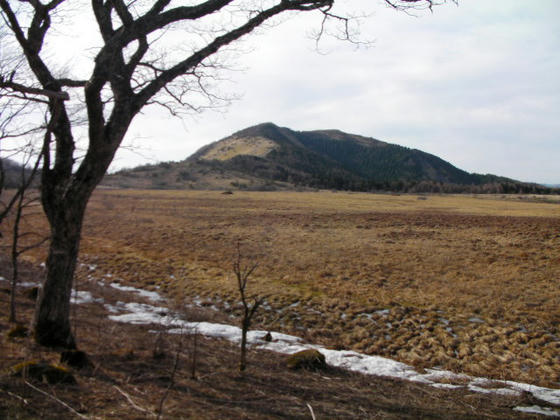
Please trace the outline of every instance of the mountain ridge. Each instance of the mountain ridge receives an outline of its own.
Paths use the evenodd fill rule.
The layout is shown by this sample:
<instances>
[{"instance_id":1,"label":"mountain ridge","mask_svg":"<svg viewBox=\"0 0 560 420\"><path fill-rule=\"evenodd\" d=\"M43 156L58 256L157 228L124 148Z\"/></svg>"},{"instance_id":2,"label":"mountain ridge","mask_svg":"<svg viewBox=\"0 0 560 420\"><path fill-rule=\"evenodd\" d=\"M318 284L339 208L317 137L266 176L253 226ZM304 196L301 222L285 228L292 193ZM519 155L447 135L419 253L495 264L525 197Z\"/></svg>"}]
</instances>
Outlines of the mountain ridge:
<instances>
[{"instance_id":1,"label":"mountain ridge","mask_svg":"<svg viewBox=\"0 0 560 420\"><path fill-rule=\"evenodd\" d=\"M365 191L513 193L548 193L551 189L536 184L526 183L495 175L469 173L434 155L422 151L335 129L304 131L297 131L268 122L242 129L222 139L202 147L191 156L180 162L167 162L120 171L105 178L104 185L131 188L214 189L287 189L302 188Z\"/></svg>"}]
</instances>

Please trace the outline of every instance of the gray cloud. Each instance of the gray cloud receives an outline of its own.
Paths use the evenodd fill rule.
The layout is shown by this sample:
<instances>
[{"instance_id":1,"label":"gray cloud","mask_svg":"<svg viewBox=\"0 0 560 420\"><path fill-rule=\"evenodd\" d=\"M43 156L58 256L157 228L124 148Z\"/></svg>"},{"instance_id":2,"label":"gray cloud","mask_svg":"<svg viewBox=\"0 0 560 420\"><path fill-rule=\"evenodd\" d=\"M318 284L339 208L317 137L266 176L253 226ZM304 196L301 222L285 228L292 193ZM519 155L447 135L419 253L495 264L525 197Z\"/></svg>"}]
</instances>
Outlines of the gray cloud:
<instances>
[{"instance_id":1,"label":"gray cloud","mask_svg":"<svg viewBox=\"0 0 560 420\"><path fill-rule=\"evenodd\" d=\"M357 10L369 7L375 12L362 23L363 37L376 40L372 48L357 50L346 44L327 39L320 47L329 54L317 54L313 41L305 39L305 32L318 23L317 16L299 16L250 39L246 45L255 49L238 60L249 70L230 75L235 83L224 88L244 93L242 99L234 103L226 114L210 112L182 121L172 119L151 109L133 124L128 138L141 145L150 144L149 157L153 160L181 160L201 146L250 125L269 120L298 130L333 128L377 138L433 153L468 171L502 175L527 181L560 183L560 84L560 33L556 19L560 11L560 2L549 0L535 2L504 0L471 0L461 2L460 6L446 5L416 19L378 5L372 9L370 1L357 0L352 3ZM147 160L123 151L113 167L131 166Z\"/></svg>"}]
</instances>

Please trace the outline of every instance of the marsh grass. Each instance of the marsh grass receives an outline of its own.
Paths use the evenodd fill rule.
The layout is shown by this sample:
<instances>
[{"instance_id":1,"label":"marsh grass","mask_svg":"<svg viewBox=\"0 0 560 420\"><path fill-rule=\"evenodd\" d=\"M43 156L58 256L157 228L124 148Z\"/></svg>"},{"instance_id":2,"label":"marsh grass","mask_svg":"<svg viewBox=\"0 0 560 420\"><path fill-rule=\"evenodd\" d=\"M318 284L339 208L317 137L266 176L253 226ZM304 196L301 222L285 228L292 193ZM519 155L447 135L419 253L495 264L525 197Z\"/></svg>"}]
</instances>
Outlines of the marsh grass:
<instances>
[{"instance_id":1,"label":"marsh grass","mask_svg":"<svg viewBox=\"0 0 560 420\"><path fill-rule=\"evenodd\" d=\"M445 390L408 382L354 373L334 368L317 372L304 370L294 371L286 368L286 356L249 349L251 361L246 375L238 373L238 347L229 342L198 337L196 378L192 377L192 346L188 345L188 338L178 334L164 335L166 357L153 358L154 325L134 325L111 322L103 302L94 302L80 305L74 321L80 334L78 343L80 349L86 352L95 368L88 370L71 369L78 384L50 384L37 380L18 378L5 373L10 367L33 360L55 365L61 354L35 345L29 338L8 339L5 334L9 327L7 322L8 296L0 293L0 418L19 419L99 418L110 419L171 418L222 419L226 418L267 419L310 419L310 406L317 418L452 419L508 419L512 418L531 419L535 415L512 412L512 406L542 404L542 401L528 400L526 396L495 396L476 393L466 390ZM17 294L22 320L30 321L34 307L22 293ZM105 303L114 304L132 297L123 292L114 291L105 295ZM81 283L96 295L105 288L93 281ZM82 266L80 277L85 274ZM0 276L4 267L0 264Z\"/></svg>"},{"instance_id":2,"label":"marsh grass","mask_svg":"<svg viewBox=\"0 0 560 420\"><path fill-rule=\"evenodd\" d=\"M236 192L232 195L201 191L100 191L95 192L85 219L81 261L92 264L126 284L158 291L183 303L196 298L220 309L227 319L241 317L236 288L228 278L232 246L237 238L243 237L252 254L258 255L260 266L251 286L256 294L270 296L254 321L255 328L272 329L298 335L325 345L385 355L422 367L439 366L457 371L555 386L560 382L559 342L560 308L560 204L497 196L429 196L419 201L417 196L319 192Z\"/></svg>"}]
</instances>

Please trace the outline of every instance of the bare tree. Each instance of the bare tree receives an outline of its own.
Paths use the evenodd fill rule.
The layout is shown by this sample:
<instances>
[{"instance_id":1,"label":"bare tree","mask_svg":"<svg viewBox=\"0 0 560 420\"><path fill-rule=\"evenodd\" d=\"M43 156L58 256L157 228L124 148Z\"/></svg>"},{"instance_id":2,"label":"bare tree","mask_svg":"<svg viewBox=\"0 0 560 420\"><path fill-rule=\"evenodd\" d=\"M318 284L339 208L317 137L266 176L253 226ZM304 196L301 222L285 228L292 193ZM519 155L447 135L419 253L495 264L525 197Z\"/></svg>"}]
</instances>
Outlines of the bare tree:
<instances>
[{"instance_id":1,"label":"bare tree","mask_svg":"<svg viewBox=\"0 0 560 420\"><path fill-rule=\"evenodd\" d=\"M242 372L246 369L246 360L247 336L253 317L260 306L264 301L264 297L256 298L254 296L252 304L248 301L250 300L247 294L247 285L249 277L252 275L258 266L258 262L243 264L243 257L241 251L240 241L237 241L236 250L236 256L233 265L233 271L236 277L237 285L243 308L241 324L241 337L239 370Z\"/></svg>"},{"instance_id":2,"label":"bare tree","mask_svg":"<svg viewBox=\"0 0 560 420\"><path fill-rule=\"evenodd\" d=\"M42 159L42 154L35 149L37 134L50 135L51 129L45 121L44 110L46 103L42 90L29 88L14 81L16 72L22 68L23 60L6 47L7 36L6 27L1 27L0 32L0 41L2 45L0 52L0 225L9 217L10 224L4 248L8 250L12 268L10 294L10 309L9 322L16 322L15 290L19 279L19 259L23 253L40 246L48 240L48 236L25 228L23 219L33 215L40 202L40 198L36 187ZM10 161L9 157L15 157L18 161ZM10 193L5 192L5 188L10 188Z\"/></svg>"},{"instance_id":3,"label":"bare tree","mask_svg":"<svg viewBox=\"0 0 560 420\"><path fill-rule=\"evenodd\" d=\"M49 238L37 232L27 230L24 226L24 218L32 213L32 208L37 206L39 202L39 196L36 190L32 191L31 187L35 184L36 176L40 169L42 155L34 150L34 136L46 129L44 122L34 120L31 114L40 115L36 112L46 104L42 99L15 91L7 86L12 85L16 70L21 67L21 59L7 53L4 43L7 37L5 27L0 30L0 40L3 44L0 53L0 226L8 216L10 221L9 232L4 239L6 244L1 247L7 250L10 257L12 271L11 276L9 322L16 322L15 292L19 277L19 259L22 254L41 245ZM18 157L20 162L4 161L5 157ZM6 146L6 142L13 142L12 146ZM5 188L10 188L10 192L5 192Z\"/></svg>"},{"instance_id":4,"label":"bare tree","mask_svg":"<svg viewBox=\"0 0 560 420\"><path fill-rule=\"evenodd\" d=\"M12 270L10 293L10 309L9 322L17 323L15 299L16 288L19 278L19 259L22 254L35 248L39 247L48 240L48 236L42 235L41 233L29 230L22 230L23 221L25 216L31 216L30 210L38 204L39 199L38 195L35 191L31 191L29 187L31 185L39 167L41 158L38 156L32 169L28 170L26 165L22 165L20 172L20 185L14 195L17 199L11 209L13 210L13 221L11 231L11 238L10 251ZM30 151L29 158L24 162L28 163L34 157Z\"/></svg>"},{"instance_id":5,"label":"bare tree","mask_svg":"<svg viewBox=\"0 0 560 420\"><path fill-rule=\"evenodd\" d=\"M48 130L44 117L45 100L39 95L15 90L16 87L28 92L28 89L14 81L15 75L22 67L22 57L13 53L9 47L8 33L5 27L1 25L0 30L0 100L0 224L27 191L40 167L41 155L33 152L36 136ZM14 170L13 163L3 159L13 157L24 161L21 171ZM6 187L10 187L17 192L4 200L3 193ZM13 167L7 169L8 164ZM5 145L10 142L11 146ZM34 165L31 160L35 159ZM28 168L31 163L32 169Z\"/></svg>"},{"instance_id":6,"label":"bare tree","mask_svg":"<svg viewBox=\"0 0 560 420\"><path fill-rule=\"evenodd\" d=\"M291 12L316 12L327 21L341 24L342 38L348 29L347 20L335 12L335 0L198 0L185 2L166 0L91 0L89 6L78 4L80 15L87 10L95 21L102 44L93 52L92 71L84 78L61 77L48 54L47 36L73 18L71 7L78 3L63 0L0 0L3 23L9 29L23 56L32 79L22 79L18 72L0 81L0 86L24 96L42 97L47 104L52 132L44 138L41 201L50 226L51 242L46 264L47 274L39 295L34 321L35 341L48 346L76 347L69 320L71 288L78 254L83 219L87 203L94 189L102 179L134 118L145 107L156 102L174 112L183 109L199 110L214 103L219 97L209 89L209 83L221 68L219 52L277 16ZM87 129L87 144L83 158L78 159L75 125L72 121L72 112L77 103L84 104ZM385 0L394 7L431 6L436 0ZM169 43L179 33L179 48L169 51Z\"/></svg>"}]
</instances>

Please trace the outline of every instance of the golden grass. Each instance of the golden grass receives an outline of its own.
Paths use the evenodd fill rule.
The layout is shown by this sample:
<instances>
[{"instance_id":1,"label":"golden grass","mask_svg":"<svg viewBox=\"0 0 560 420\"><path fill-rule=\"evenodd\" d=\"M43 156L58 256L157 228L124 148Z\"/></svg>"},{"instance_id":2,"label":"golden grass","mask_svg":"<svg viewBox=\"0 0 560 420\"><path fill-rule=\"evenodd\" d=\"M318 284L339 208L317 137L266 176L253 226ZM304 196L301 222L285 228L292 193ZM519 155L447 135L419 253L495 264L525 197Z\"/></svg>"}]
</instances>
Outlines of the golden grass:
<instances>
[{"instance_id":1,"label":"golden grass","mask_svg":"<svg viewBox=\"0 0 560 420\"><path fill-rule=\"evenodd\" d=\"M560 204L496 196L444 196L384 195L332 192L236 192L232 195L203 191L103 191L94 194L85 220L81 260L95 264L122 281L142 287L157 289L180 301L198 296L238 315L238 309L226 307L239 301L231 271L236 240L241 239L243 254L260 264L249 286L252 292L266 296L271 309L259 311L255 326L291 332L328 345L390 356L423 367L441 366L460 371L539 383L553 386L560 381L559 340L560 308Z\"/></svg>"},{"instance_id":2,"label":"golden grass","mask_svg":"<svg viewBox=\"0 0 560 420\"><path fill-rule=\"evenodd\" d=\"M247 156L252 156L263 157L273 150L277 149L278 145L274 141L261 137L239 138L235 137L222 141L202 156L203 159L211 160L214 159L222 161L228 160L240 155Z\"/></svg>"},{"instance_id":3,"label":"golden grass","mask_svg":"<svg viewBox=\"0 0 560 420\"><path fill-rule=\"evenodd\" d=\"M310 419L310 405L318 419L343 419L366 418L400 419L436 418L445 419L512 419L512 407L536 404L530 395L504 396L475 393L466 389L456 390L437 389L427 385L361 374L333 368L318 372L287 369L287 356L261 350L249 350L248 370L241 375L238 370L239 347L224 340L197 338L196 379L192 377L194 338L191 334L167 334L164 328L154 335L153 325L132 325L108 320L104 304L82 304L72 315L72 323L81 351L85 352L93 367L70 370L78 385L46 383L43 373L38 379L13 377L10 373L15 365L27 365L33 360L56 366L61 358L60 352L35 345L31 338L8 338L4 332L10 327L6 320L9 296L0 292L0 414L0 418L57 420L61 418L124 419L166 418L173 419ZM115 304L117 300L132 298L125 293L101 287L94 278L86 287L96 296L103 296L106 303ZM17 293L19 320L30 324L33 313L34 302ZM40 273L36 266L26 266L24 281L35 279ZM80 266L77 275L79 281L92 272L87 267ZM515 413L515 419L533 419L531 414ZM0 275L7 276L7 264L0 264ZM199 309L182 315L197 316L206 311ZM466 385L460 378L455 378L448 383ZM0 253L0 263L6 262Z\"/></svg>"}]
</instances>

